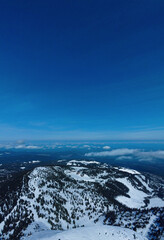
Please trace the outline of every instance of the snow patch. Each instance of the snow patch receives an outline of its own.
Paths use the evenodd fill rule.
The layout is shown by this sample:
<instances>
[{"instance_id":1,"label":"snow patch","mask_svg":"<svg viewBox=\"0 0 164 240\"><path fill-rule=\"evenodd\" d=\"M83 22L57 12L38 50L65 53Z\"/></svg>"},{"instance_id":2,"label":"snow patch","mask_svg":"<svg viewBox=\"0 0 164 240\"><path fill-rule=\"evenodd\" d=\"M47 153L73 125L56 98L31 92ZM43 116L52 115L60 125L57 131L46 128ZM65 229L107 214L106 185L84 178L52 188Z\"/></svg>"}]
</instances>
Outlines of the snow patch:
<instances>
[{"instance_id":1,"label":"snow patch","mask_svg":"<svg viewBox=\"0 0 164 240\"><path fill-rule=\"evenodd\" d=\"M20 169L24 170L26 168L24 167L20 167Z\"/></svg>"},{"instance_id":2,"label":"snow patch","mask_svg":"<svg viewBox=\"0 0 164 240\"><path fill-rule=\"evenodd\" d=\"M118 171L126 172L132 174L141 174L141 173L135 170L125 168L121 167L123 168L114 167L114 168L120 170Z\"/></svg>"},{"instance_id":3,"label":"snow patch","mask_svg":"<svg viewBox=\"0 0 164 240\"><path fill-rule=\"evenodd\" d=\"M37 160L32 160L34 161L29 161L29 163L39 163L41 161Z\"/></svg>"},{"instance_id":4,"label":"snow patch","mask_svg":"<svg viewBox=\"0 0 164 240\"><path fill-rule=\"evenodd\" d=\"M146 238L145 238L133 231L132 230L119 227L107 226L93 226L91 227L87 227L74 229L56 233L56 231L51 231L47 231L44 233L41 232L30 237L29 240L41 240L39 239L46 240L60 240L58 239L67 240L93 240L119 240L128 240L126 239L134 240L132 239L141 240L146 240ZM54 232L54 235L52 235L53 233Z\"/></svg>"},{"instance_id":5,"label":"snow patch","mask_svg":"<svg viewBox=\"0 0 164 240\"><path fill-rule=\"evenodd\" d=\"M128 187L129 191L128 194L130 197L130 198L123 196L118 196L116 199L116 200L130 208L140 208L145 206L144 200L148 195L142 191L139 190L133 187L129 180L126 178L116 178L116 181L118 181L122 183L127 187Z\"/></svg>"},{"instance_id":6,"label":"snow patch","mask_svg":"<svg viewBox=\"0 0 164 240\"><path fill-rule=\"evenodd\" d=\"M67 165L76 165L80 163L81 164L87 165L90 164L101 164L99 162L95 161L88 161L84 160L82 161L72 160L68 162Z\"/></svg>"},{"instance_id":7,"label":"snow patch","mask_svg":"<svg viewBox=\"0 0 164 240\"><path fill-rule=\"evenodd\" d=\"M148 206L148 208L161 207L159 208L164 207L164 201L161 199L157 197L153 198L152 199L151 197L150 202Z\"/></svg>"}]
</instances>

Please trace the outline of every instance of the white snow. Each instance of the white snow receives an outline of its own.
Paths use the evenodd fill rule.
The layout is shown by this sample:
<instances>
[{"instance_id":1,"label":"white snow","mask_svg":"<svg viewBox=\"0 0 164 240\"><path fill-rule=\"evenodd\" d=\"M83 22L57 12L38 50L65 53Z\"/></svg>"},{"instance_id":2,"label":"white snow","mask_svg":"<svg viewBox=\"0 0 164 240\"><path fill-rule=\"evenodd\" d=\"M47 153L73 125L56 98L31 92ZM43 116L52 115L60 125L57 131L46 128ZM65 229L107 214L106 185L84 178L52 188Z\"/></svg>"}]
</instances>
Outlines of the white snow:
<instances>
[{"instance_id":1,"label":"white snow","mask_svg":"<svg viewBox=\"0 0 164 240\"><path fill-rule=\"evenodd\" d=\"M141 174L141 173L135 170L124 168L123 167L121 168L116 167L114 168L120 170L118 171L126 172L132 174Z\"/></svg>"},{"instance_id":2,"label":"white snow","mask_svg":"<svg viewBox=\"0 0 164 240\"><path fill-rule=\"evenodd\" d=\"M150 200L150 204L149 202L148 208L159 207L164 207L164 201L161 199L157 197L152 198Z\"/></svg>"},{"instance_id":3,"label":"white snow","mask_svg":"<svg viewBox=\"0 0 164 240\"><path fill-rule=\"evenodd\" d=\"M78 181L84 181L95 182L95 178L92 178L86 174L79 173L76 171L73 172L73 171L66 170L65 173L69 175L71 177Z\"/></svg>"},{"instance_id":4,"label":"white snow","mask_svg":"<svg viewBox=\"0 0 164 240\"><path fill-rule=\"evenodd\" d=\"M35 234L29 238L26 239L33 240L60 240L58 239L65 240L129 240L127 239L132 240L134 239L139 240L146 240L146 238L145 238L133 231L132 230L119 227L107 226L102 225L100 226L96 226L80 228L65 231L56 233L56 231L48 231L47 231L43 233L42 232ZM53 233L53 232L54 232L54 236Z\"/></svg>"},{"instance_id":5,"label":"white snow","mask_svg":"<svg viewBox=\"0 0 164 240\"><path fill-rule=\"evenodd\" d=\"M56 162L65 162L67 160L59 160Z\"/></svg>"},{"instance_id":6,"label":"white snow","mask_svg":"<svg viewBox=\"0 0 164 240\"><path fill-rule=\"evenodd\" d=\"M94 161L86 161L84 160L80 161L74 160L72 160L68 162L67 165L77 165L79 163L86 165L91 164L100 164L100 162Z\"/></svg>"},{"instance_id":7,"label":"white snow","mask_svg":"<svg viewBox=\"0 0 164 240\"><path fill-rule=\"evenodd\" d=\"M120 173L117 175L116 171L114 171L115 176L110 176L110 172L106 169L98 167L96 173L93 174L92 168L87 168L88 161L80 161L72 160L66 164L71 166L64 168L58 166L48 167L36 167L29 175L28 187L30 191L34 196L33 198L29 198L26 192L19 198L22 200L27 201L29 205L28 208L34 214L34 222L24 231L25 237L21 240L35 240L39 239L46 240L48 239L53 240L99 240L121 240L146 239L142 236L146 236L148 229L153 221L153 217L150 221L147 229L142 229L141 236L131 230L121 228L101 225L104 222L99 220L107 210L106 201L100 194L95 191L95 186L94 182L99 182L104 186L105 181L117 181L122 183L129 189L128 193L129 197L119 196L115 199L130 208L139 208L164 207L164 201L154 195L148 184L149 184L146 177L138 172L134 170L123 168L117 168L118 170L136 175L134 176L121 173L121 175L125 177L120 177ZM63 209L60 213L65 209L66 209L70 217L75 214L76 223L69 223L61 216L58 221L54 218L55 214L53 211L56 211L56 206L53 206L54 198L55 195L57 200L63 201L62 205ZM56 177L60 176L59 173L65 174L77 180L78 181L73 181L67 177L68 181L63 179L64 184L62 190L56 179ZM62 226L63 232L56 231L50 231L51 225L48 220L48 219L52 217L52 221ZM42 205L37 200L40 196L44 196L44 198L46 209L42 207ZM143 191L143 184L151 192L147 194ZM147 197L150 201L147 207L144 201ZM116 208L112 205L107 209L112 211ZM141 186L136 184L136 178L141 182ZM67 228L74 228L76 225L77 229L66 231ZM41 218L36 207L39 207L39 213L43 215ZM89 163L99 163L95 161L89 161ZM30 237L27 235L31 233L35 233ZM98 219L98 224L93 222ZM3 223L1 223L0 228L3 228ZM35 225L40 226L35 230ZM83 166L78 164L83 162ZM111 166L111 171L114 169ZM121 226L126 226L122 224Z\"/></svg>"},{"instance_id":8,"label":"white snow","mask_svg":"<svg viewBox=\"0 0 164 240\"><path fill-rule=\"evenodd\" d=\"M150 227L153 223L156 218L155 214L154 216L153 214L150 218L149 222L146 226L145 228L141 228L136 231L141 234L141 235L146 237L150 229Z\"/></svg>"},{"instance_id":9,"label":"white snow","mask_svg":"<svg viewBox=\"0 0 164 240\"><path fill-rule=\"evenodd\" d=\"M140 208L145 205L144 202L145 197L149 196L142 191L138 190L132 186L132 185L128 179L126 178L116 178L116 180L122 183L127 187L128 187L129 191L128 194L130 197L130 198L123 196L118 196L116 199L116 200L125 205L131 208Z\"/></svg>"},{"instance_id":10,"label":"white snow","mask_svg":"<svg viewBox=\"0 0 164 240\"><path fill-rule=\"evenodd\" d=\"M152 187L151 189L145 181L143 181L143 177L145 176L141 175L140 176L136 176L137 179L141 182L143 186L145 186L146 189L150 192L152 192Z\"/></svg>"},{"instance_id":11,"label":"white snow","mask_svg":"<svg viewBox=\"0 0 164 240\"><path fill-rule=\"evenodd\" d=\"M95 177L96 176L92 176L92 177L86 174L85 174L81 171L79 170L84 170L88 168L84 167L80 167L74 166L72 167L73 171L71 170L66 170L64 171L65 173L66 174L78 181L82 181L95 182L104 183L109 179L103 179L103 177L106 177L110 175L105 171L103 173L99 174Z\"/></svg>"},{"instance_id":12,"label":"white snow","mask_svg":"<svg viewBox=\"0 0 164 240\"><path fill-rule=\"evenodd\" d=\"M39 163L41 161L37 160L32 160L34 161L29 161L29 163Z\"/></svg>"}]
</instances>

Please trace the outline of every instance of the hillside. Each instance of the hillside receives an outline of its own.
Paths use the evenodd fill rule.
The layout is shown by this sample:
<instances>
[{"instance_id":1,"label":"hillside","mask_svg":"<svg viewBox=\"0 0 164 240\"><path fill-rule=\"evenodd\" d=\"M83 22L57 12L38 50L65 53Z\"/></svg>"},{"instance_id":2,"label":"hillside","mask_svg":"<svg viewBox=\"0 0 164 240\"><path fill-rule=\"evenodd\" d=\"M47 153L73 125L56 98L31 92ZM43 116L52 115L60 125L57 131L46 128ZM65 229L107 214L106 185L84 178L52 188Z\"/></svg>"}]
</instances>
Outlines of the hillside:
<instances>
[{"instance_id":1,"label":"hillside","mask_svg":"<svg viewBox=\"0 0 164 240\"><path fill-rule=\"evenodd\" d=\"M85 240L83 239L92 240L119 240L134 240L132 239L139 240L146 240L146 238L144 238L139 234L131 230L119 227L103 226L103 225L94 227L96 226L91 227L79 228L71 230L64 231L56 234L54 232L53 236L52 233L54 231L48 231L43 234L42 233L36 234L30 238L28 239L31 240L60 240Z\"/></svg>"},{"instance_id":2,"label":"hillside","mask_svg":"<svg viewBox=\"0 0 164 240\"><path fill-rule=\"evenodd\" d=\"M138 172L134 170L122 168L118 168L110 166L93 161L79 161L74 160L67 162L61 161L55 166L37 167L32 171L24 175L21 187L16 192L10 193L10 198L5 202L1 203L1 221L0 226L2 239L20 239L25 240L35 233L50 230L69 230L67 234L76 234L68 229L80 228L82 232L83 227L96 227L103 224L126 228L132 230L149 239L160 239L163 233L164 203L164 195L163 191L164 183L163 179L149 174ZM18 199L12 202L12 194ZM66 235L62 235L64 240ZM64 232L59 234L66 234Z\"/></svg>"}]
</instances>

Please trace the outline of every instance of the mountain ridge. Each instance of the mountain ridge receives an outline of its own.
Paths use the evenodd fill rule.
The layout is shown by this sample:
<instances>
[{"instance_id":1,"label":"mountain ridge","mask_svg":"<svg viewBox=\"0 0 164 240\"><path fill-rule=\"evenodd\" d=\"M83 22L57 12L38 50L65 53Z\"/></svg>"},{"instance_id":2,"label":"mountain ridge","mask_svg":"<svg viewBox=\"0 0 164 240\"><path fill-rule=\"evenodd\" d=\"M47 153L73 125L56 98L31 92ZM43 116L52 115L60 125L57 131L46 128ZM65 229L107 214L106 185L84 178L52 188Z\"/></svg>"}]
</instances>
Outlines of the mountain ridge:
<instances>
[{"instance_id":1,"label":"mountain ridge","mask_svg":"<svg viewBox=\"0 0 164 240\"><path fill-rule=\"evenodd\" d=\"M32 234L36 232L49 229L56 230L66 230L74 228L93 226L97 223L123 227L131 229L149 239L160 239L163 233L162 219L163 221L164 196L163 192L164 182L162 178L130 169L114 167L94 161L82 161L72 160L70 161L59 161L57 165L52 166L38 167L26 174L23 178L21 189L14 207L9 206L9 210L5 212L5 208L1 206L1 221L0 226L2 239L27 239ZM157 238L153 238L155 234Z\"/></svg>"}]
</instances>

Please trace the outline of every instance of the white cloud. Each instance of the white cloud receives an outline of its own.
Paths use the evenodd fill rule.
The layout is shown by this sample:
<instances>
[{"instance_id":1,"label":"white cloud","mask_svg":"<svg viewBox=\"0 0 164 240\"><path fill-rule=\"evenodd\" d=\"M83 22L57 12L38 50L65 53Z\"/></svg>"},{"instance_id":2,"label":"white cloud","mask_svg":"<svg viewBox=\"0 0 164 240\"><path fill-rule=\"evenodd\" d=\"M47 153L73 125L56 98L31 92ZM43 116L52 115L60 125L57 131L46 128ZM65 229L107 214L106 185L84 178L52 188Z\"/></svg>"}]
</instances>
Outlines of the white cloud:
<instances>
[{"instance_id":1,"label":"white cloud","mask_svg":"<svg viewBox=\"0 0 164 240\"><path fill-rule=\"evenodd\" d=\"M40 149L43 147L34 145L28 145L20 144L18 145L4 145L3 148L10 149L14 148L17 149Z\"/></svg>"},{"instance_id":2,"label":"white cloud","mask_svg":"<svg viewBox=\"0 0 164 240\"><path fill-rule=\"evenodd\" d=\"M124 148L122 149L116 149L111 151L97 152L86 153L85 156L92 157L92 156L95 157L100 157L113 156L117 156L128 155L133 154L139 150L135 149L132 149Z\"/></svg>"},{"instance_id":3,"label":"white cloud","mask_svg":"<svg viewBox=\"0 0 164 240\"><path fill-rule=\"evenodd\" d=\"M164 150L152 151L145 151L138 149L133 149L123 148L121 149L116 149L109 151L94 152L86 153L85 156L88 157L116 157L116 160L130 160L135 159L139 161L153 161L156 159L163 159L164 161Z\"/></svg>"},{"instance_id":4,"label":"white cloud","mask_svg":"<svg viewBox=\"0 0 164 240\"><path fill-rule=\"evenodd\" d=\"M41 149L43 147L33 145L29 145L29 146L24 147L27 149Z\"/></svg>"},{"instance_id":5,"label":"white cloud","mask_svg":"<svg viewBox=\"0 0 164 240\"><path fill-rule=\"evenodd\" d=\"M17 149L21 149L25 148L25 145L21 144L19 145L17 145L13 148Z\"/></svg>"},{"instance_id":6,"label":"white cloud","mask_svg":"<svg viewBox=\"0 0 164 240\"><path fill-rule=\"evenodd\" d=\"M90 145L83 145L84 148L90 148Z\"/></svg>"},{"instance_id":7,"label":"white cloud","mask_svg":"<svg viewBox=\"0 0 164 240\"><path fill-rule=\"evenodd\" d=\"M111 148L110 146L104 146L103 149L107 150Z\"/></svg>"},{"instance_id":8,"label":"white cloud","mask_svg":"<svg viewBox=\"0 0 164 240\"><path fill-rule=\"evenodd\" d=\"M151 161L157 158L160 159L164 159L164 151L160 150L156 151L145 152L141 151L143 152L139 152L135 155L141 160L146 161Z\"/></svg>"},{"instance_id":9,"label":"white cloud","mask_svg":"<svg viewBox=\"0 0 164 240\"><path fill-rule=\"evenodd\" d=\"M116 159L119 160L131 160L132 158L132 156L120 156Z\"/></svg>"}]
</instances>

